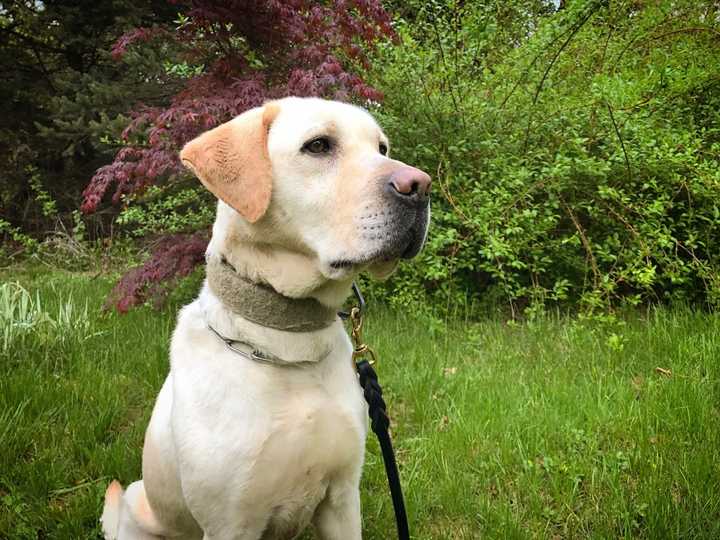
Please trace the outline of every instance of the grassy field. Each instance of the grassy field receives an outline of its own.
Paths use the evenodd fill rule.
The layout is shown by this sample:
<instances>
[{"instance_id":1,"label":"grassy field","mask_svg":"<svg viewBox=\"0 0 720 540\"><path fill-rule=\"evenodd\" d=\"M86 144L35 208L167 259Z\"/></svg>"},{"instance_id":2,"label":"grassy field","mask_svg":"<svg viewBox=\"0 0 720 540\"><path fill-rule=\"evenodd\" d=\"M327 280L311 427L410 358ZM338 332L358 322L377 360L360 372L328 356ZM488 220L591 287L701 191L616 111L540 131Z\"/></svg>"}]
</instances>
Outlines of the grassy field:
<instances>
[{"instance_id":1,"label":"grassy field","mask_svg":"<svg viewBox=\"0 0 720 540\"><path fill-rule=\"evenodd\" d=\"M523 538L720 538L720 317L688 312L651 311L612 325L559 319L514 326L499 322L440 321L376 308L369 316L366 339L378 350L380 376L387 394L414 539ZM123 316L98 309L110 287L109 279L54 271L2 274L0 320L0 538L97 538L103 491L112 477L127 483L139 477L142 439L153 401L167 372L167 347L177 305L159 312L141 308ZM394 538L393 517L377 444L370 440L362 488L365 540ZM32 295L25 305L13 281L18 280Z\"/></svg>"}]
</instances>

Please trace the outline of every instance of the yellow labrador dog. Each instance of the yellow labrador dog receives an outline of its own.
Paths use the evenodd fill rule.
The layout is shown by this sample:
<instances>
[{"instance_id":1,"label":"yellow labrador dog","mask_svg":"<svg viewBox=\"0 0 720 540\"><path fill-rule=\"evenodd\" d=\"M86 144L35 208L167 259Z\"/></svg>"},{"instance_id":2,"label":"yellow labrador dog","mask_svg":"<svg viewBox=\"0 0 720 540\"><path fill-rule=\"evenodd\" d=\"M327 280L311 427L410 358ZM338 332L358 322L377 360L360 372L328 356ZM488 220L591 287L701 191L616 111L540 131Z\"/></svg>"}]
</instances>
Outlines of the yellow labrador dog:
<instances>
[{"instance_id":1,"label":"yellow labrador dog","mask_svg":"<svg viewBox=\"0 0 720 540\"><path fill-rule=\"evenodd\" d=\"M207 255L207 278L197 299L181 310L171 343L171 371L159 394L146 435L143 456L143 478L124 489L115 480L107 490L101 524L107 539L292 539L313 522L320 538L328 540L361 539L359 487L367 427L366 408L351 360L351 344L335 312L348 296L354 276L365 269L380 277L390 274L399 259L416 256L424 242L428 229L430 177L425 173L388 157L388 139L369 113L351 105L317 99L285 98L249 111L189 142L180 158L220 200Z\"/></svg>"}]
</instances>

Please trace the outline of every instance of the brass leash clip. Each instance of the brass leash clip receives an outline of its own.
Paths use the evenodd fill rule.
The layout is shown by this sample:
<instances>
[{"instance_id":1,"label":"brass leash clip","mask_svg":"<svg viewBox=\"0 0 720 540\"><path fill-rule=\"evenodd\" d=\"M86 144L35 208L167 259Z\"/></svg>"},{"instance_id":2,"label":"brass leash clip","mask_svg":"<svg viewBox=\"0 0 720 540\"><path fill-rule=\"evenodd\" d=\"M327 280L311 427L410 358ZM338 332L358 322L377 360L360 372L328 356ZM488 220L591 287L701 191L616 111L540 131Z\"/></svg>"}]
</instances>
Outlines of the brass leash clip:
<instances>
[{"instance_id":1,"label":"brass leash clip","mask_svg":"<svg viewBox=\"0 0 720 540\"><path fill-rule=\"evenodd\" d=\"M362 335L363 317L360 308L356 307L353 307L350 312L350 318L352 326L351 337L354 345L354 349L352 355L352 359L353 363L362 358L367 356L370 364L373 365L376 363L376 356L374 351L366 344L362 341Z\"/></svg>"}]
</instances>

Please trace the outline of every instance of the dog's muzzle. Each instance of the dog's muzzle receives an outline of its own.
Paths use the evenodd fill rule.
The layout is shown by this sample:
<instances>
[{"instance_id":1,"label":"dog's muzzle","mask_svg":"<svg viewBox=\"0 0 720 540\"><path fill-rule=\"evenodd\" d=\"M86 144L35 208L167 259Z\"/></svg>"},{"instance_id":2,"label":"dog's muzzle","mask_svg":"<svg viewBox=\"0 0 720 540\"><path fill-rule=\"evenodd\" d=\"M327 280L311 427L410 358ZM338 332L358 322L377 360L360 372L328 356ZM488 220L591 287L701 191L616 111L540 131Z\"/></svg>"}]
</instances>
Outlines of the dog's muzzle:
<instances>
[{"instance_id":1,"label":"dog's muzzle","mask_svg":"<svg viewBox=\"0 0 720 540\"><path fill-rule=\"evenodd\" d=\"M365 248L365 252L359 256L336 259L328 264L334 270L351 268L355 265L390 261L402 258L408 259L416 256L421 250L426 238L430 213L429 208L431 181L430 176L416 168L402 164L392 170L375 178L374 183L380 195L374 205L366 207L366 213L360 216L359 233L361 243Z\"/></svg>"}]
</instances>

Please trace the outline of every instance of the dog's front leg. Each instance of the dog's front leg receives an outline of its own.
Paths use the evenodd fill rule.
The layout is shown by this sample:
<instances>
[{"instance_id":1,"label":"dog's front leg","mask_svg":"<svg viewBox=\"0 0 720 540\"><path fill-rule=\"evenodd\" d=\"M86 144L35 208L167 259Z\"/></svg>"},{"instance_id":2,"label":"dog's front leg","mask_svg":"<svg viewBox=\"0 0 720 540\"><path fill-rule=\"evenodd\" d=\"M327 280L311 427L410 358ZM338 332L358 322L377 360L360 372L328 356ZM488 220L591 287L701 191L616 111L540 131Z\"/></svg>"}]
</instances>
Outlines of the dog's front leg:
<instances>
[{"instance_id":1,"label":"dog's front leg","mask_svg":"<svg viewBox=\"0 0 720 540\"><path fill-rule=\"evenodd\" d=\"M313 521L321 540L362 540L361 523L360 498L358 486L359 481L338 486L331 485L325 498L318 507L314 516Z\"/></svg>"}]
</instances>

